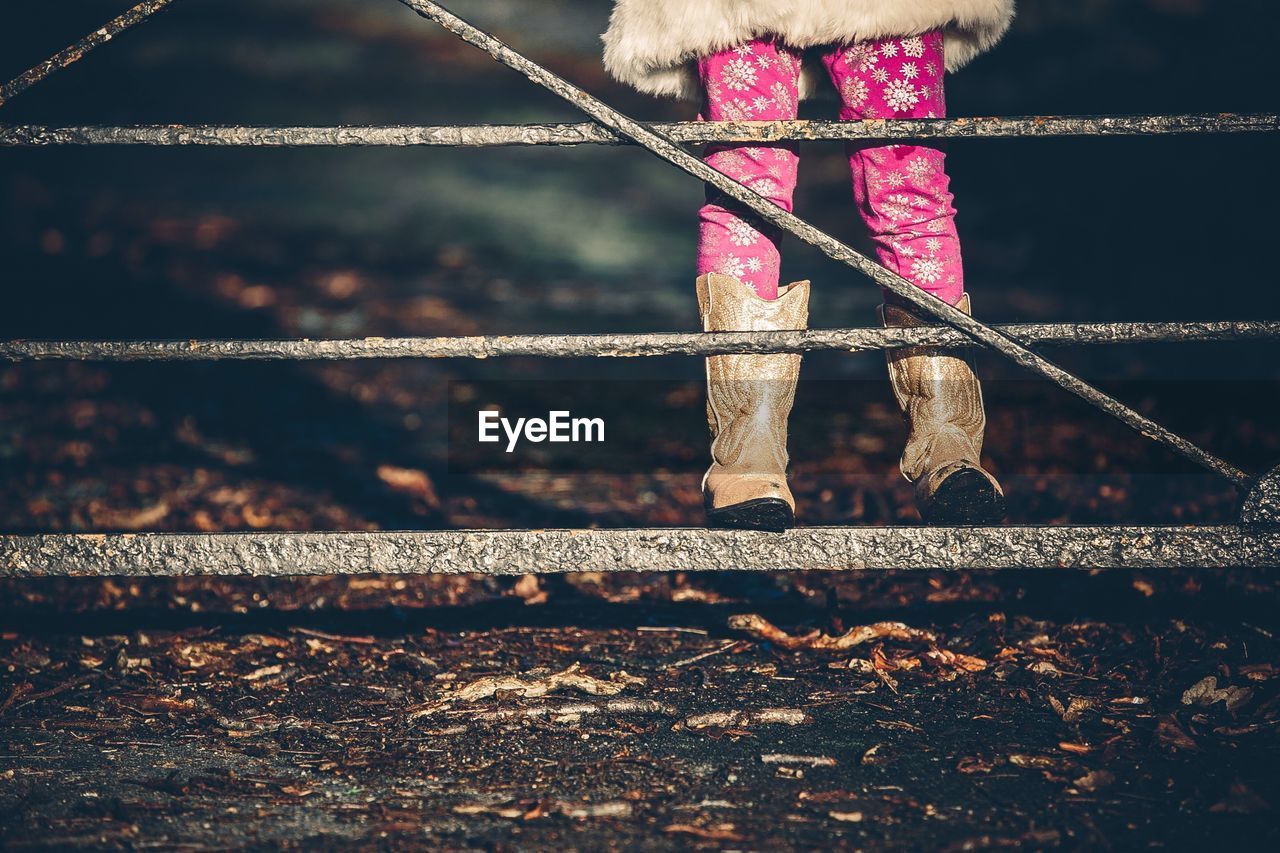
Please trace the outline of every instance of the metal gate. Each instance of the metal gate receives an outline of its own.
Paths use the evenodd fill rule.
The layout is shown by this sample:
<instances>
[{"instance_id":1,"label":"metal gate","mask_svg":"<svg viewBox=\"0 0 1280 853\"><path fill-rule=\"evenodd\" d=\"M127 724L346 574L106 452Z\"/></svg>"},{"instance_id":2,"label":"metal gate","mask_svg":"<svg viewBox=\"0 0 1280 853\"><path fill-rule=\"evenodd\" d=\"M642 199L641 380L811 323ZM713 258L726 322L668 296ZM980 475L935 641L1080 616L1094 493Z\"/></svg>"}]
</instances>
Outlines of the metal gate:
<instances>
[{"instance_id":1,"label":"metal gate","mask_svg":"<svg viewBox=\"0 0 1280 853\"><path fill-rule=\"evenodd\" d=\"M567 571L994 568L1228 566L1270 566L1280 560L1280 468L1251 473L1215 456L1034 352L1030 344L1280 340L1280 322L1052 324L989 326L958 310L705 164L680 143L1139 135L1277 132L1278 115L1118 116L641 124L617 111L429 0L398 1L569 102L593 120L582 124L420 127L213 127L209 126L49 127L0 125L0 146L81 145L377 146L638 145L723 193L768 222L857 271L942 324L934 327L679 334L571 335L299 341L14 341L0 343L0 358L16 362L43 359L134 361L493 357L497 356L600 357L889 349L920 345L982 345L1062 387L1132 428L1235 484L1244 493L1237 524L1189 527L809 527L781 533L697 529L436 531L372 533L85 534L0 536L0 576L43 575L329 574L378 572L514 574ZM0 105L173 2L147 0L0 88Z\"/></svg>"}]
</instances>

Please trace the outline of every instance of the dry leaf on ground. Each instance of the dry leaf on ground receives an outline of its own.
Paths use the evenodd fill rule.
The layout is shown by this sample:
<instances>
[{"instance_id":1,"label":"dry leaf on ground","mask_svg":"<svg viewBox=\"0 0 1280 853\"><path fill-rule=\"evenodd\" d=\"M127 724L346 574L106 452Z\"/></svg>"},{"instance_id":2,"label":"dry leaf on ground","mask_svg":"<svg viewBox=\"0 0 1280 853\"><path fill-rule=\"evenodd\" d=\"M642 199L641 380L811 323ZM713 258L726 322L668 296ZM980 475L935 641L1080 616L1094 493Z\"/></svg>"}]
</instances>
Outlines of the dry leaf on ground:
<instances>
[{"instance_id":1,"label":"dry leaf on ground","mask_svg":"<svg viewBox=\"0 0 1280 853\"><path fill-rule=\"evenodd\" d=\"M415 719L437 713L459 702L473 702L491 697L500 692L516 694L523 698L538 698L553 692L565 690L575 690L598 696L612 696L618 694L630 684L643 684L644 679L622 672L618 673L609 680L599 679L581 672L579 663L575 663L562 671L541 677L502 675L482 678L457 689L441 701L412 712L409 718Z\"/></svg>"}]
</instances>

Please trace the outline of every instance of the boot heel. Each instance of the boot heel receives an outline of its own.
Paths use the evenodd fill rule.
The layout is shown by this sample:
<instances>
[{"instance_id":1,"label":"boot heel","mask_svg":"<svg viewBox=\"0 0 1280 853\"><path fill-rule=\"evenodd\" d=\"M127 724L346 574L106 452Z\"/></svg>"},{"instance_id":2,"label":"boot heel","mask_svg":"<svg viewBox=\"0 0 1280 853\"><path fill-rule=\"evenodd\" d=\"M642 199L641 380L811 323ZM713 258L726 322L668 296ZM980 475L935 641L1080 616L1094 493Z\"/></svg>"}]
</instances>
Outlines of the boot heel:
<instances>
[{"instance_id":1,"label":"boot heel","mask_svg":"<svg viewBox=\"0 0 1280 853\"><path fill-rule=\"evenodd\" d=\"M794 512L787 502L779 498L760 498L720 508L707 508L707 523L708 527L782 532L794 527Z\"/></svg>"},{"instance_id":2,"label":"boot heel","mask_svg":"<svg viewBox=\"0 0 1280 853\"><path fill-rule=\"evenodd\" d=\"M984 473L973 468L962 468L943 479L926 504L920 506L922 518L926 524L933 526L970 525L993 525L1003 521L1006 514L1006 504L1004 496Z\"/></svg>"}]
</instances>

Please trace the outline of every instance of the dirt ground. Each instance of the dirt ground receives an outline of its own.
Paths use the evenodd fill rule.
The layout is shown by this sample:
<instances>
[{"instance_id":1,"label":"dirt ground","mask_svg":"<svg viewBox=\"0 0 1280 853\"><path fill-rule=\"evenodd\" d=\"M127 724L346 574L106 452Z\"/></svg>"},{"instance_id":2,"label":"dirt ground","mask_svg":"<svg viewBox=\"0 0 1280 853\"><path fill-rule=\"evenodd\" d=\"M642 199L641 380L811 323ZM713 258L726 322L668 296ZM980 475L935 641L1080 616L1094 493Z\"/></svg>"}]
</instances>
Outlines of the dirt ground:
<instances>
[{"instance_id":1,"label":"dirt ground","mask_svg":"<svg viewBox=\"0 0 1280 853\"><path fill-rule=\"evenodd\" d=\"M1274 583L1239 572L982 575L625 577L578 576L509 582L428 578L8 583L0 661L4 671L0 769L0 834L9 849L426 846L453 849L653 849L1074 848L1275 849L1280 655Z\"/></svg>"}]
</instances>

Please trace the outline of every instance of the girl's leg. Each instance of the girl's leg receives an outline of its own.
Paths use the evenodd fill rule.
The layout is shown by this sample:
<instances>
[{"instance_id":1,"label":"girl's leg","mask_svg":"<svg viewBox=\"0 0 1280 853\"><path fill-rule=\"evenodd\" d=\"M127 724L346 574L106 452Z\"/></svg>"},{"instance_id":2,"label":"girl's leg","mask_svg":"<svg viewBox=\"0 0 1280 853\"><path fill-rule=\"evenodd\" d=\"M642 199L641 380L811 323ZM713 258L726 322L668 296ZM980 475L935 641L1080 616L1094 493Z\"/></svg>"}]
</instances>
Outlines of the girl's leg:
<instances>
[{"instance_id":1,"label":"girl's leg","mask_svg":"<svg viewBox=\"0 0 1280 853\"><path fill-rule=\"evenodd\" d=\"M912 144L873 147L851 144L849 150L855 200L859 211L870 232L880 263L952 305L964 294L961 254L954 220L955 214L941 150ZM833 48L824 55L824 62L842 100L840 119L884 118L937 118L945 116L943 81L943 35L936 32L913 37L889 38Z\"/></svg>"},{"instance_id":2,"label":"girl's leg","mask_svg":"<svg viewBox=\"0 0 1280 853\"><path fill-rule=\"evenodd\" d=\"M904 476L915 485L916 503L925 522L937 524L977 524L998 522L1004 515L1004 496L998 481L980 465L985 418L980 385L969 364L962 358L928 347L914 347L887 352L890 382L909 430L900 465ZM927 291L967 313L970 306L964 288L960 249L954 221L955 214L941 151L926 146L894 145L885 147L849 147L855 198L861 215L870 231L881 263ZM888 39L833 49L823 58L843 100L841 119L940 117L946 114L943 93L943 38L938 32L915 37ZM927 322L887 297L880 316L888 327L918 326Z\"/></svg>"},{"instance_id":3,"label":"girl's leg","mask_svg":"<svg viewBox=\"0 0 1280 853\"><path fill-rule=\"evenodd\" d=\"M794 119L797 113L800 54L765 38L702 58L698 69L707 99L701 119L716 121ZM729 275L751 286L762 299L777 299L780 273L779 232L708 187L705 205L700 209L697 274L718 273ZM794 143L750 145L722 144L707 146L706 163L790 211L797 176L798 146Z\"/></svg>"}]
</instances>

